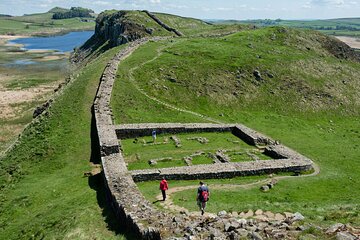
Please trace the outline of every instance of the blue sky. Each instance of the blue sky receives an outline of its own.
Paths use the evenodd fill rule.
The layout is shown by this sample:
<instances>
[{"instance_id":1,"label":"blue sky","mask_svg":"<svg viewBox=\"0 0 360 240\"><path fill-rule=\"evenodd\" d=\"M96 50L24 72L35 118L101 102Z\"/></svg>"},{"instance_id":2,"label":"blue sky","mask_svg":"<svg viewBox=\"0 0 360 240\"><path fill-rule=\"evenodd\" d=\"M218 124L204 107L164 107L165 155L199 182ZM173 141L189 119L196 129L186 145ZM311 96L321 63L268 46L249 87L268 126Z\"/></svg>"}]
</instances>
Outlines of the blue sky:
<instances>
[{"instance_id":1,"label":"blue sky","mask_svg":"<svg viewBox=\"0 0 360 240\"><path fill-rule=\"evenodd\" d=\"M252 19L267 18L274 19L278 18L285 19L320 19L350 17L360 17L360 0L261 0L165 0L0 0L0 13L16 15L21 15L28 13L44 12L55 6L65 7L78 6L94 9L96 13L108 9L147 9L151 11L165 12L179 15L205 19Z\"/></svg>"}]
</instances>

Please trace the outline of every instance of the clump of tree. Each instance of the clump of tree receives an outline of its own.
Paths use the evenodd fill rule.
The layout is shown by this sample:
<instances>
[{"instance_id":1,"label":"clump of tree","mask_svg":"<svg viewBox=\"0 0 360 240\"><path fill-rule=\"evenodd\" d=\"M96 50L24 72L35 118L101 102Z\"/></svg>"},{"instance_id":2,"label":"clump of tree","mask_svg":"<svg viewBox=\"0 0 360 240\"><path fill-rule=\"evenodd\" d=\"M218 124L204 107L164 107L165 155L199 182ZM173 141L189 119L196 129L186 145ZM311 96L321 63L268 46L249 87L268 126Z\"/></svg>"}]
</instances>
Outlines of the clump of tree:
<instances>
[{"instance_id":1,"label":"clump of tree","mask_svg":"<svg viewBox=\"0 0 360 240\"><path fill-rule=\"evenodd\" d=\"M90 9L78 7L73 7L69 10L67 11L55 12L52 17L54 19L65 19L78 17L82 17L89 18L93 17L93 15L94 11Z\"/></svg>"}]
</instances>

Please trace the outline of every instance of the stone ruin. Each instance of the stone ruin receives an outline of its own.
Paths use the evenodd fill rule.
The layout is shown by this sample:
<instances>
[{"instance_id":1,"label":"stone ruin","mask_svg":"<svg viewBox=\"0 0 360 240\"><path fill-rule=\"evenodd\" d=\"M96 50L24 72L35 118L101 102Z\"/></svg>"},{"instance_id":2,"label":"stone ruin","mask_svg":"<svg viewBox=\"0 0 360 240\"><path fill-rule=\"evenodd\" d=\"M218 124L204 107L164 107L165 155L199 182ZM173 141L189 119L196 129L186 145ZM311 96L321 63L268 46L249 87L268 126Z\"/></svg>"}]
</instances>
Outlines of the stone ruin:
<instances>
[{"instance_id":1,"label":"stone ruin","mask_svg":"<svg viewBox=\"0 0 360 240\"><path fill-rule=\"evenodd\" d=\"M185 212L171 214L155 209L151 203L146 200L139 190L135 182L139 181L158 180L164 177L168 179L193 179L230 178L239 176L265 174L288 171L289 172L311 170L314 164L311 160L263 135L240 124L182 124L178 123L152 124L138 124L114 125L112 111L110 107L111 92L116 76L119 63L139 47L150 39L140 39L130 43L117 54L107 65L102 75L94 103L94 113L100 148L104 179L107 190L109 203L113 208L120 224L133 233L140 239L233 239L238 239L245 236L254 239L262 239L262 237L277 237L288 238L296 231L296 226L292 227L293 222L298 220L296 215L290 215L279 221L245 219L237 214L228 214L223 212L213 216L205 217L189 215ZM273 160L235 163L227 162L203 166L199 165L191 165L182 167L159 169L128 171L124 159L119 140L132 137L151 136L152 129L157 129L157 133L165 133L174 134L182 132L231 132L250 145L265 145L265 153L273 158ZM151 40L156 41L163 38L154 38Z\"/></svg>"},{"instance_id":2,"label":"stone ruin","mask_svg":"<svg viewBox=\"0 0 360 240\"><path fill-rule=\"evenodd\" d=\"M298 172L310 170L312 167L312 161L296 152L257 132L239 124L218 124L196 123L191 124L169 123L162 124L151 123L147 124L127 124L115 126L115 131L118 139L132 138L135 137L150 136L153 129L156 129L158 133L168 134L210 132L230 132L252 146L263 145L264 154L273 158L274 160L242 162L231 162L224 150L218 150L215 155L218 160L215 164L201 165L192 165L181 167L154 169L136 170L130 171L134 181L144 181L159 180L165 177L170 180L212 179L217 178L231 178L239 176L266 174L281 172ZM268 145L264 145L264 142L269 143Z\"/></svg>"}]
</instances>

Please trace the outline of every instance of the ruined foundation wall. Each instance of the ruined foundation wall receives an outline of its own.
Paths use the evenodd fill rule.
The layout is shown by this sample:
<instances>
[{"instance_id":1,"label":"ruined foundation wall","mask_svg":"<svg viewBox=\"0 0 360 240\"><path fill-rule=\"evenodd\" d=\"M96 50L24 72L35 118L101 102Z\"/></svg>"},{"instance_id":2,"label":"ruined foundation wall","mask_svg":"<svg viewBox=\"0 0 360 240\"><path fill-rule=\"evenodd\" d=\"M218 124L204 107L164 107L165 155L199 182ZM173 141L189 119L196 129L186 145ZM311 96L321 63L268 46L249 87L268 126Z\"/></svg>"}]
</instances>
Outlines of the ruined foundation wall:
<instances>
[{"instance_id":1,"label":"ruined foundation wall","mask_svg":"<svg viewBox=\"0 0 360 240\"><path fill-rule=\"evenodd\" d=\"M128 56L140 46L148 41L145 38L131 43L117 54L107 65L101 78L100 83L94 104L94 111L101 153L101 160L104 174L105 182L108 191L110 203L113 207L118 218L125 227L131 230L142 239L161 239L160 232L157 228L150 227L155 220L160 218L167 219L161 214L153 210L151 204L146 200L138 189L127 169L121 151L120 153L119 142L116 135L112 120L112 111L110 107L110 101L112 88L115 80L119 63Z\"/></svg>"},{"instance_id":2,"label":"ruined foundation wall","mask_svg":"<svg viewBox=\"0 0 360 240\"><path fill-rule=\"evenodd\" d=\"M190 124L171 123L159 124L154 123L144 124L130 124L113 126L112 112L110 105L111 92L115 79L119 63L128 56L140 46L148 41L147 39L140 39L129 44L110 61L103 72L94 104L94 112L100 147L102 167L110 204L113 208L120 224L137 235L139 239L153 240L168 239L190 239L186 237L204 233L206 226L197 233L188 230L202 221L201 217L189 217L179 214L170 214L154 209L151 203L144 198L134 181L145 181L159 179L164 176L169 179L177 179L181 180L188 179L227 178L238 176L270 173L284 171L309 170L312 166L312 161L292 150L242 125L218 124L202 124L198 123ZM222 163L210 165L202 165L162 169L141 170L129 172L125 163L118 139L150 135L155 128L159 133L204 132L220 132L229 131L251 145L263 144L268 145L265 150L269 154L281 159L274 160L237 163ZM219 234L219 239L226 239L227 234L223 227L210 230ZM185 237L171 238L176 235Z\"/></svg>"}]
</instances>

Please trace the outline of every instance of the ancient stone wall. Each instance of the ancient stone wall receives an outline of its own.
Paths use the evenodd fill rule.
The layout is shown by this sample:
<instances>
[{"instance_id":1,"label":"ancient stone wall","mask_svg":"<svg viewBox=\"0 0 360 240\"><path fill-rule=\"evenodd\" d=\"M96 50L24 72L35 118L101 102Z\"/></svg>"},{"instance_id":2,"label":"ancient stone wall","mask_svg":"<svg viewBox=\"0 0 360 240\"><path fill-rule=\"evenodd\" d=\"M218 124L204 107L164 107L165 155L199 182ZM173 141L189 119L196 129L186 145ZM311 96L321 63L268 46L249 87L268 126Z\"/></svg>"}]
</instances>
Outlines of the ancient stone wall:
<instances>
[{"instance_id":1,"label":"ancient stone wall","mask_svg":"<svg viewBox=\"0 0 360 240\"><path fill-rule=\"evenodd\" d=\"M231 127L234 125L224 124L222 125L218 124L196 123L183 124L179 123L147 123L143 124L129 124L119 125L115 126L116 135L120 139L132 138L137 137L150 136L154 129L159 134L173 134L179 133L202 132L227 132L231 131Z\"/></svg>"},{"instance_id":2,"label":"ancient stone wall","mask_svg":"<svg viewBox=\"0 0 360 240\"><path fill-rule=\"evenodd\" d=\"M283 159L279 160L269 160L235 163L221 163L201 165L186 166L182 167L154 169L138 170L130 171L135 182L144 181L160 180L163 176L170 180L185 180L208 179L235 178L233 177L243 176L258 175L282 172L297 172L310 170L312 167L312 163L307 161L288 159Z\"/></svg>"},{"instance_id":3,"label":"ancient stone wall","mask_svg":"<svg viewBox=\"0 0 360 240\"><path fill-rule=\"evenodd\" d=\"M166 217L153 210L151 205L141 194L128 171L121 153L119 149L119 144L112 121L112 111L110 107L110 101L112 88L115 80L116 74L120 61L124 59L141 45L147 42L147 39L142 39L131 43L124 49L119 52L107 65L102 76L94 104L94 110L96 125L100 146L102 164L106 186L110 197L110 202L122 224L132 231L142 239L161 239L159 229L149 226L157 219Z\"/></svg>"},{"instance_id":4,"label":"ancient stone wall","mask_svg":"<svg viewBox=\"0 0 360 240\"><path fill-rule=\"evenodd\" d=\"M163 22L155 15L146 10L142 11L144 12L151 18L161 26L166 29L166 30L174 33L178 36L183 36L183 34L179 31L176 29L169 26Z\"/></svg>"},{"instance_id":5,"label":"ancient stone wall","mask_svg":"<svg viewBox=\"0 0 360 240\"><path fill-rule=\"evenodd\" d=\"M310 170L312 167L312 161L292 150L280 144L276 144L276 141L243 125L195 123L191 124L171 123L149 123L145 124L127 124L115 126L116 135L120 139L132 138L137 137L150 136L152 131L155 130L159 133L174 134L178 133L201 132L231 132L242 140L251 145L261 145L266 144L264 153L276 160L257 161L237 163L222 163L190 166L171 168L151 169L131 171L134 181L142 181L159 180L163 177L173 180L208 179L225 178L231 178L239 176L254 175L282 172L298 172Z\"/></svg>"},{"instance_id":6,"label":"ancient stone wall","mask_svg":"<svg viewBox=\"0 0 360 240\"><path fill-rule=\"evenodd\" d=\"M283 145L277 145L275 141L242 125L216 124L201 124L197 123L191 124L170 123L160 124L151 123L147 124L131 124L114 126L112 119L113 115L110 106L111 93L119 63L140 46L148 41L147 39L140 39L129 44L110 61L103 72L94 104L94 112L101 153L101 159L106 187L108 191L109 201L122 225L131 231L141 239L153 240L168 239L192 239L196 236L200 239L223 239L232 239L237 234L234 229L247 227L243 224L235 226L231 231L224 226L231 221L235 222L240 220L226 216L219 216L211 227L202 217L190 216L186 214L170 214L154 209L151 203L144 198L134 181L141 181L159 179L164 176L170 179L194 179L217 178L227 178L237 176L270 173L281 171L309 170L313 164L310 160ZM217 132L230 131L251 145L264 144L268 145L265 150L269 154L282 159L263 161L257 161L242 163L221 163L210 165L201 165L175 168L135 171L129 172L125 163L118 139L149 135L155 129L160 133L201 132ZM255 223L251 222L251 228Z\"/></svg>"}]
</instances>

